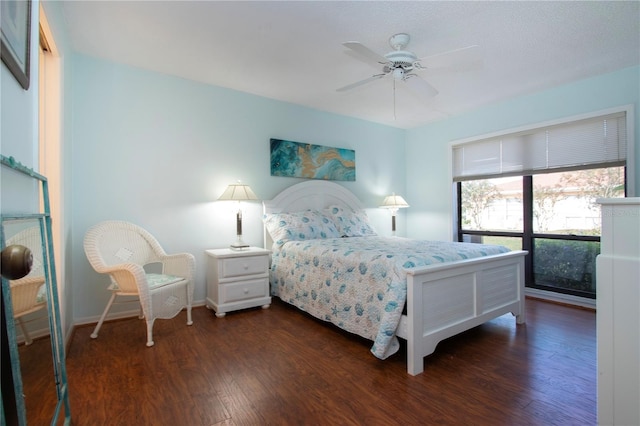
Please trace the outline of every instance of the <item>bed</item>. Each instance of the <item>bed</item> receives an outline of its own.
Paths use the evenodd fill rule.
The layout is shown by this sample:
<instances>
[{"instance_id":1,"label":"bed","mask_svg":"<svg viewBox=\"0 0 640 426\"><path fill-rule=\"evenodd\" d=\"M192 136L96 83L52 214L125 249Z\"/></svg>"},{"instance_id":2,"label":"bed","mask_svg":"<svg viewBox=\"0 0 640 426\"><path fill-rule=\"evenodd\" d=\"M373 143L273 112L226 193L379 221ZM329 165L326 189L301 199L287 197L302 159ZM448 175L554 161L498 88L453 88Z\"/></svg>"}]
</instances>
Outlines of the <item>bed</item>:
<instances>
[{"instance_id":1,"label":"bed","mask_svg":"<svg viewBox=\"0 0 640 426\"><path fill-rule=\"evenodd\" d=\"M318 318L373 341L372 353L383 360L398 349L397 337L407 341L407 372L416 376L424 371L424 357L433 353L439 342L504 314L513 313L517 324L525 323L524 272L524 251L508 251L504 248L476 244L448 243L453 259L443 254L426 254L426 247L436 243L415 241L396 237L379 238L369 226L361 202L346 188L333 182L317 180L299 183L284 190L273 199L264 202L264 247L272 250L270 277L272 295L305 311ZM314 235L310 235L287 228L285 234L274 228L277 221L284 224L283 217L293 217L312 220ZM356 288L355 284L343 285L342 278L348 274L356 281L362 282L364 290ZM346 258L355 260L354 265L346 265ZM351 220L345 228L344 215ZM355 228L344 238L345 230ZM296 271L285 269L294 264ZM417 253L410 252L416 243ZM349 301L343 302L337 297L345 297Z\"/></svg>"}]
</instances>

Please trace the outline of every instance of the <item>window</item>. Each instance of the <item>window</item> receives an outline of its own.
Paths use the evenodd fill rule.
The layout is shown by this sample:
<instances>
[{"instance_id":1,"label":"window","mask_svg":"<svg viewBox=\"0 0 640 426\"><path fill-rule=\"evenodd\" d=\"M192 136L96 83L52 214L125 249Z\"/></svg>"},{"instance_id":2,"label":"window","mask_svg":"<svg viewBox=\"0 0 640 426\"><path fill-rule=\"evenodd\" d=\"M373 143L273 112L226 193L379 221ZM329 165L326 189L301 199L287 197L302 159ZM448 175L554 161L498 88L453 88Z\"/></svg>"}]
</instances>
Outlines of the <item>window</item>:
<instances>
[{"instance_id":1,"label":"window","mask_svg":"<svg viewBox=\"0 0 640 426\"><path fill-rule=\"evenodd\" d=\"M522 249L530 251L526 261L526 286L595 299L596 290L595 273L595 260L600 251L600 207L596 202L597 198L625 197L626 184L626 136L627 128L625 111L475 141L453 146L454 176L457 193L457 237L459 241L479 242L504 245L512 249Z\"/></svg>"},{"instance_id":2,"label":"window","mask_svg":"<svg viewBox=\"0 0 640 426\"><path fill-rule=\"evenodd\" d=\"M600 207L596 202L596 198L615 198L624 196L624 167L619 167L603 168L537 175L533 175L533 227L535 233L585 235L600 235L601 220L600 215Z\"/></svg>"},{"instance_id":3,"label":"window","mask_svg":"<svg viewBox=\"0 0 640 426\"><path fill-rule=\"evenodd\" d=\"M461 190L462 224L462 229L473 230L522 231L523 227L522 200L523 200L522 181L520 177L487 179L462 182Z\"/></svg>"}]
</instances>

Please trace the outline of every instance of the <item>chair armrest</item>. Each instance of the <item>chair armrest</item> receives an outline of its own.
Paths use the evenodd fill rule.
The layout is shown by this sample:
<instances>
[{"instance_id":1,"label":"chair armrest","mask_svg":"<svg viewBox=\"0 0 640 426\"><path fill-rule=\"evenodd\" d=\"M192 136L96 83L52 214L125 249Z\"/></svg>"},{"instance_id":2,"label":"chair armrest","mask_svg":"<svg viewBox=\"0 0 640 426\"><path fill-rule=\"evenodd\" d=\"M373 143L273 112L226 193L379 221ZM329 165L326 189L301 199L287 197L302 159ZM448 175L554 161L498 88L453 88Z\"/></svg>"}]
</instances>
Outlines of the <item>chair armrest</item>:
<instances>
[{"instance_id":1,"label":"chair armrest","mask_svg":"<svg viewBox=\"0 0 640 426\"><path fill-rule=\"evenodd\" d=\"M113 265L96 268L97 272L110 275L117 284L121 291L129 293L134 293L138 292L143 293L148 293L148 288L144 268L139 265L131 263L124 263Z\"/></svg>"},{"instance_id":2,"label":"chair armrest","mask_svg":"<svg viewBox=\"0 0 640 426\"><path fill-rule=\"evenodd\" d=\"M44 276L38 276L34 277L26 277L18 280L10 281L10 288L14 317L31 309L35 306L39 304L38 299L38 294L40 287L44 285L45 281Z\"/></svg>"},{"instance_id":3,"label":"chair armrest","mask_svg":"<svg viewBox=\"0 0 640 426\"><path fill-rule=\"evenodd\" d=\"M189 280L192 280L195 273L195 257L189 253L177 253L175 254L166 254L160 257L160 259L164 266L163 272L166 274L184 277Z\"/></svg>"}]
</instances>

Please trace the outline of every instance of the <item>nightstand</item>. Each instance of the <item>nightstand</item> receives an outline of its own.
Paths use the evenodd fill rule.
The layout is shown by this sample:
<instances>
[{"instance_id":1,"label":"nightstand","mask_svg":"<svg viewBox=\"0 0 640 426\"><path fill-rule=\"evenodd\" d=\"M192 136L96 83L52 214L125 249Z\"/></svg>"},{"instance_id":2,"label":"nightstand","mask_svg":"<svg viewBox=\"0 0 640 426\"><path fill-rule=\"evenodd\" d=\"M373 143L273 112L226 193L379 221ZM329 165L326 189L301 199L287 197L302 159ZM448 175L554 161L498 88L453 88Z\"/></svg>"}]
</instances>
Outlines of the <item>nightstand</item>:
<instances>
[{"instance_id":1,"label":"nightstand","mask_svg":"<svg viewBox=\"0 0 640 426\"><path fill-rule=\"evenodd\" d=\"M258 306L264 309L270 307L271 299L269 292L269 250L255 247L251 247L242 250L222 249L206 250L207 260L207 295L206 302L207 306L215 311L217 317L224 317L227 312Z\"/></svg>"}]
</instances>

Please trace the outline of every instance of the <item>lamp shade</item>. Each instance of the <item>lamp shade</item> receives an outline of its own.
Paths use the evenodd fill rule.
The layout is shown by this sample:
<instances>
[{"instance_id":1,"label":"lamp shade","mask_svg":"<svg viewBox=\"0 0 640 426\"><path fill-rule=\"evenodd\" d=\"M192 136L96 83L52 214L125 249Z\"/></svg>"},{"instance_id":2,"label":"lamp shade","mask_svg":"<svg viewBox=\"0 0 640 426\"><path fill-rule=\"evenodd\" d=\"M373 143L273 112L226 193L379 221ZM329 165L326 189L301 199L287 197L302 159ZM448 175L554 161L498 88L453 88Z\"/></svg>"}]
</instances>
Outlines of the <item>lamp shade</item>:
<instances>
[{"instance_id":1,"label":"lamp shade","mask_svg":"<svg viewBox=\"0 0 640 426\"><path fill-rule=\"evenodd\" d=\"M223 193L218 199L222 201L227 200L239 201L248 200L258 200L256 195L249 186L241 183L234 184L230 184Z\"/></svg>"},{"instance_id":2,"label":"lamp shade","mask_svg":"<svg viewBox=\"0 0 640 426\"><path fill-rule=\"evenodd\" d=\"M394 193L391 195L384 198L383 204L379 207L383 208L396 209L409 207L408 203L404 200L405 199L401 196Z\"/></svg>"},{"instance_id":3,"label":"lamp shade","mask_svg":"<svg viewBox=\"0 0 640 426\"><path fill-rule=\"evenodd\" d=\"M390 210L392 218L392 235L396 236L395 235L396 231L396 214L399 208L405 208L410 207L404 198L392 192L392 195L385 197L383 204L379 207L385 208Z\"/></svg>"}]
</instances>

